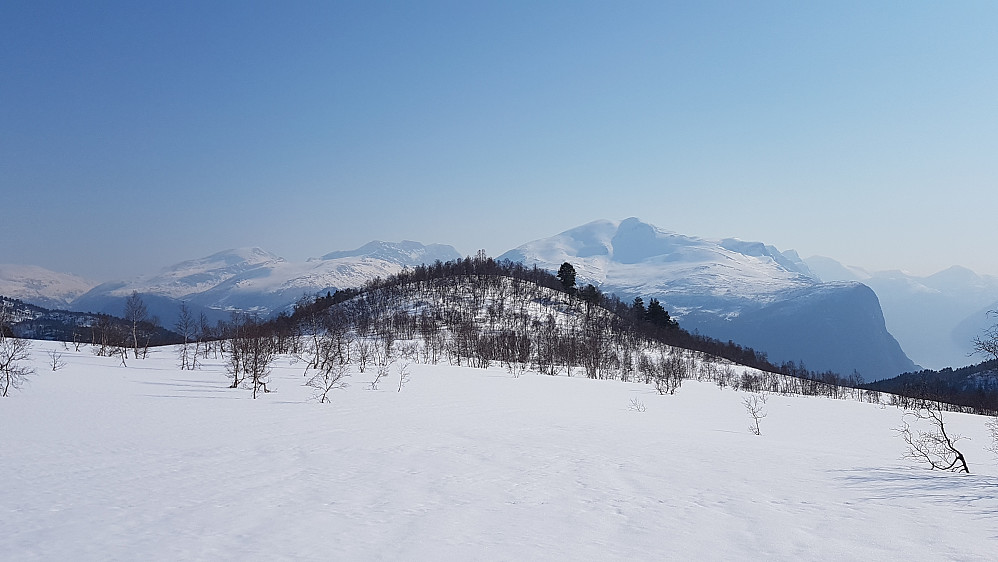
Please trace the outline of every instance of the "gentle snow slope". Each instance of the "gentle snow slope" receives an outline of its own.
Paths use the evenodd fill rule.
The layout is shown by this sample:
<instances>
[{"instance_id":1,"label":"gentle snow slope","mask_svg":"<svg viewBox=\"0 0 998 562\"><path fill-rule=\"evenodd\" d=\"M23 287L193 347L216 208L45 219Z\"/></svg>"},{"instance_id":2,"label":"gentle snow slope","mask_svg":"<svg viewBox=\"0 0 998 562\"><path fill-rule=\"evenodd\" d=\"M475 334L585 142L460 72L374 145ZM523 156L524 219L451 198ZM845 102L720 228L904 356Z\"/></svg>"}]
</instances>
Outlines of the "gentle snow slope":
<instances>
[{"instance_id":1,"label":"gentle snow slope","mask_svg":"<svg viewBox=\"0 0 998 562\"><path fill-rule=\"evenodd\" d=\"M811 559L989 560L998 548L998 470L985 446L984 418L950 414L950 427L974 438L963 445L975 475L936 474L901 461L902 444L890 429L899 425L900 411L852 401L770 396L761 436L749 434L741 393L687 381L676 396L658 396L646 385L527 374L515 379L503 371L414 365L410 383L399 394L396 375L376 391L364 390L371 373L353 375L351 388L333 394L333 404L310 403L299 366L283 361L274 369L274 392L253 402L247 391L227 389L222 367L216 362L196 372L179 372L169 349L122 368L117 360L63 350L68 366L58 372L44 371L45 349L61 349L60 344L36 343L33 349L39 374L20 392L0 402L0 427L3 435L0 551L7 560L212 559L414 560ZM645 403L645 413L627 409L631 398Z\"/></svg>"}]
</instances>

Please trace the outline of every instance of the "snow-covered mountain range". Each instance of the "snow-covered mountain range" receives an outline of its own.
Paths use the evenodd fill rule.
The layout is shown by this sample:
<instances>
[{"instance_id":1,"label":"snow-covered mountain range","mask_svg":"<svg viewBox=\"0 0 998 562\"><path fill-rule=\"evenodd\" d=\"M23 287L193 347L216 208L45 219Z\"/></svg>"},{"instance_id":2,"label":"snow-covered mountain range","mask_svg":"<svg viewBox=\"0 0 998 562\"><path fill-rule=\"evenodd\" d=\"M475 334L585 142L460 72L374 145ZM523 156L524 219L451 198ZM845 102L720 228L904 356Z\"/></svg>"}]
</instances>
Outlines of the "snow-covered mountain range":
<instances>
[{"instance_id":1,"label":"snow-covered mountain range","mask_svg":"<svg viewBox=\"0 0 998 562\"><path fill-rule=\"evenodd\" d=\"M876 294L860 282L823 283L794 251L781 252L772 246L733 239L712 240L680 235L631 218L621 221L600 220L515 248L501 257L556 270L563 261L573 263L581 283L591 283L624 298L656 296L686 329L724 340L730 340L768 352L770 360L803 362L809 369L850 374L856 370L868 380L917 368L886 328Z\"/></svg>"},{"instance_id":2,"label":"snow-covered mountain range","mask_svg":"<svg viewBox=\"0 0 998 562\"><path fill-rule=\"evenodd\" d=\"M961 366L972 362L972 339L997 321L986 312L998 309L998 277L978 274L966 268L955 266L929 276L916 276L898 270L868 271L861 268L846 266L831 258L816 256L805 259L812 272L825 281L858 281L872 288L879 297L889 331L899 339L912 359L923 366L934 369Z\"/></svg>"},{"instance_id":3,"label":"snow-covered mountain range","mask_svg":"<svg viewBox=\"0 0 998 562\"><path fill-rule=\"evenodd\" d=\"M49 308L65 309L71 302L97 285L98 283L74 275L56 272L34 265L0 264L0 294L44 307Z\"/></svg>"},{"instance_id":4,"label":"snow-covered mountain range","mask_svg":"<svg viewBox=\"0 0 998 562\"><path fill-rule=\"evenodd\" d=\"M426 245L410 241L395 243L375 241L353 251L335 252L303 262L291 262L258 248L245 248L223 251L204 258L187 261L168 267L157 274L132 280L103 283L75 299L70 306L75 310L120 314L127 297L134 291L141 294L151 314L156 315L166 324L171 326L180 302L184 302L195 311L204 312L210 318L225 318L232 310L253 311L265 315L286 309L302 296L358 286L375 277L383 277L425 262L453 260L462 257L452 246Z\"/></svg>"},{"instance_id":5,"label":"snow-covered mountain range","mask_svg":"<svg viewBox=\"0 0 998 562\"><path fill-rule=\"evenodd\" d=\"M893 333L920 364L931 367L967 364L970 339L992 321L983 312L998 307L998 280L957 267L923 279L898 272L868 272L821 257L802 259L793 250L781 251L771 245L734 239L710 240L677 234L632 218L621 221L599 220L544 239L529 242L500 256L556 271L564 260L575 265L580 283L591 283L627 299L637 296L659 298L686 329L766 351L772 361L803 360L808 368L849 374L855 369L868 379L893 375L918 367L904 354ZM0 266L0 294L52 308L120 314L126 297L134 290L141 294L149 310L168 326L173 324L180 301L213 320L227 317L232 310L252 310L264 315L286 309L300 297L360 285L371 278L389 275L407 267L462 257L452 246L405 241L389 242L374 241L354 250L333 252L302 262L292 262L258 248L233 249L173 265L153 275L101 284L31 266Z\"/></svg>"}]
</instances>

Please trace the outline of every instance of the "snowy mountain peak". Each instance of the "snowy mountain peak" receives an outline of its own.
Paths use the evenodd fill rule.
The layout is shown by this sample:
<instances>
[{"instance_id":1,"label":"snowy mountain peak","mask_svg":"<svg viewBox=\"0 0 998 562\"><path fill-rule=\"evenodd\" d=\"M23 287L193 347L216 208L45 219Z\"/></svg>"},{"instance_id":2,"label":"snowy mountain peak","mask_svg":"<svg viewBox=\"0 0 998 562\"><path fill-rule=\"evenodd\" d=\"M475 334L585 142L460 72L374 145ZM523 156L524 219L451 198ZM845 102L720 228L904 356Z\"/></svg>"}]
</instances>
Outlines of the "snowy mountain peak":
<instances>
[{"instance_id":1,"label":"snowy mountain peak","mask_svg":"<svg viewBox=\"0 0 998 562\"><path fill-rule=\"evenodd\" d=\"M780 251L776 247L758 242L749 242L734 238L720 240L719 245L724 248L739 253L743 255L771 260L789 271L793 271L817 280L817 278L807 265L794 250Z\"/></svg>"},{"instance_id":2,"label":"snowy mountain peak","mask_svg":"<svg viewBox=\"0 0 998 562\"><path fill-rule=\"evenodd\" d=\"M97 283L74 275L55 272L38 266L28 265L0 264L0 295L33 303L50 308L63 308L74 299L93 288Z\"/></svg>"},{"instance_id":3,"label":"snowy mountain peak","mask_svg":"<svg viewBox=\"0 0 998 562\"><path fill-rule=\"evenodd\" d=\"M635 264L660 256L667 256L680 258L690 250L698 246L702 241L696 238L681 235L661 229L635 218L629 218L620 223L611 241L613 259L620 263Z\"/></svg>"},{"instance_id":4,"label":"snowy mountain peak","mask_svg":"<svg viewBox=\"0 0 998 562\"><path fill-rule=\"evenodd\" d=\"M116 312L121 310L125 298L134 290L144 296L151 311L168 323L176 314L179 300L210 314L224 314L232 310L243 310L266 314L287 308L304 295L324 294L341 288L361 286L370 279L396 274L404 267L441 260L452 260L461 257L453 247L436 244L427 246L413 240L394 243L375 241L353 251L330 253L323 258L300 262L291 262L257 247L230 249L201 258L182 262L164 269L159 274L124 282L105 283L83 295L73 303L74 309L87 311Z\"/></svg>"},{"instance_id":5,"label":"snowy mountain peak","mask_svg":"<svg viewBox=\"0 0 998 562\"><path fill-rule=\"evenodd\" d=\"M74 304L74 308L86 310L103 310L96 303L106 297L125 297L133 291L148 295L155 295L172 299L187 299L194 295L215 287L224 282L238 276L243 276L253 271L259 271L285 263L284 259L257 247L246 247L226 250L201 258L181 262L165 268L157 275L141 277L127 282L111 282L100 285L81 297Z\"/></svg>"},{"instance_id":6,"label":"snowy mountain peak","mask_svg":"<svg viewBox=\"0 0 998 562\"><path fill-rule=\"evenodd\" d=\"M283 262L284 259L258 247L246 247L225 250L205 257L178 263L164 269L162 273L167 274L173 272L201 272L222 270L241 269L262 265Z\"/></svg>"},{"instance_id":7,"label":"snowy mountain peak","mask_svg":"<svg viewBox=\"0 0 998 562\"><path fill-rule=\"evenodd\" d=\"M963 284L969 286L979 286L987 284L988 280L970 269L960 266L953 266L944 270L938 272L926 278L928 282L934 285L950 285Z\"/></svg>"},{"instance_id":8,"label":"snowy mountain peak","mask_svg":"<svg viewBox=\"0 0 998 562\"><path fill-rule=\"evenodd\" d=\"M805 259L806 264L817 277L826 282L839 280L862 281L869 279L872 275L861 268L850 266L846 266L832 258L821 256L812 256Z\"/></svg>"},{"instance_id":9,"label":"snowy mountain peak","mask_svg":"<svg viewBox=\"0 0 998 562\"><path fill-rule=\"evenodd\" d=\"M816 283L815 277L795 252L781 252L773 246L734 239L714 241L667 231L633 217L620 221L598 220L563 232L555 236L529 242L499 257L538 265L553 270L565 260L574 265L581 281L615 288L624 294L703 293L739 294L748 297Z\"/></svg>"},{"instance_id":10,"label":"snowy mountain peak","mask_svg":"<svg viewBox=\"0 0 998 562\"><path fill-rule=\"evenodd\" d=\"M884 327L883 317L875 293L859 283L821 283L805 262L793 250L781 251L771 245L734 239L712 240L673 233L632 217L622 221L599 220L521 246L499 257L554 271L566 260L574 266L579 284L592 283L625 299L637 296L658 298L685 328L725 340L729 339L769 352L772 360L803 360L812 367L848 373L856 369L868 376L901 372L915 367Z\"/></svg>"},{"instance_id":11,"label":"snowy mountain peak","mask_svg":"<svg viewBox=\"0 0 998 562\"><path fill-rule=\"evenodd\" d=\"M461 255L451 245L435 244L425 245L419 242L404 240L399 243L374 240L354 250L332 252L323 256L321 260L332 260L351 257L365 257L383 260L402 266L414 267L423 264L430 264L437 260L444 261L460 259Z\"/></svg>"}]
</instances>

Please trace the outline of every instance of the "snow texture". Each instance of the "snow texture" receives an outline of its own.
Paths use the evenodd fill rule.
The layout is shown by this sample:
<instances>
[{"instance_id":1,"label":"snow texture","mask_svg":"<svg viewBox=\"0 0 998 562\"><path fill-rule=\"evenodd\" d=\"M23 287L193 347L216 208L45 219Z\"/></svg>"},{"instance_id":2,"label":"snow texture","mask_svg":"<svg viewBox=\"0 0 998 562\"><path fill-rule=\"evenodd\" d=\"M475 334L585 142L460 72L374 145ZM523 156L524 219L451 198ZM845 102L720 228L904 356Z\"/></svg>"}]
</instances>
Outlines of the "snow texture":
<instances>
[{"instance_id":1,"label":"snow texture","mask_svg":"<svg viewBox=\"0 0 998 562\"><path fill-rule=\"evenodd\" d=\"M177 371L171 349L155 349L150 358L121 367L118 360L64 350L60 344L37 342L32 349L38 374L0 407L3 436L0 553L8 560L329 560L621 560L628 559L723 560L992 560L998 546L998 470L987 446L984 417L948 414L950 429L973 438L963 443L973 474L936 473L900 460L904 445L891 429L900 426L900 410L840 399L769 396L759 437L750 433L742 393L688 380L676 396L660 396L648 385L528 374L515 378L502 371L413 364L405 389L365 390L370 374L353 373L350 388L334 393L332 405L310 401L300 365L281 359L272 376L275 392L251 401L248 391L227 389L223 366L210 360L200 371ZM62 352L68 366L58 371L44 370L49 348ZM646 412L629 409L632 399L644 403Z\"/></svg>"}]
</instances>

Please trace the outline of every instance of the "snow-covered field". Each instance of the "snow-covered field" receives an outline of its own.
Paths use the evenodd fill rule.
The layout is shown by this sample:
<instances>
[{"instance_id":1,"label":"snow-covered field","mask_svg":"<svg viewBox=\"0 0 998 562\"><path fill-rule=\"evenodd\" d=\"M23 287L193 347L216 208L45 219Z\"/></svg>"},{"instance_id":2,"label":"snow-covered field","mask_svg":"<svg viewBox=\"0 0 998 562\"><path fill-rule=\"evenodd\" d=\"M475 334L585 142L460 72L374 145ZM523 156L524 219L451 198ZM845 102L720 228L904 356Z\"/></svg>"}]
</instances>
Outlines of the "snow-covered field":
<instances>
[{"instance_id":1,"label":"snow-covered field","mask_svg":"<svg viewBox=\"0 0 998 562\"><path fill-rule=\"evenodd\" d=\"M371 374L353 373L349 389L332 392L332 404L317 404L303 385L302 366L283 359L274 367L273 392L253 401L248 391L228 389L222 365L210 362L200 371L178 371L172 350L164 349L122 368L118 360L64 350L61 343L34 342L37 376L0 404L0 556L4 560L275 560L612 560L616 559L733 560L993 560L998 554L998 463L985 448L989 443L983 417L949 414L948 427L973 439L962 444L974 475L935 473L900 459L904 446L892 429L900 425L901 412L891 407L819 398L769 396L761 436L750 434L742 393L688 380L676 396L659 396L647 385L528 374L515 378L503 371L412 364L410 381L399 393L397 375L368 391ZM45 365L47 349L60 350L68 366L54 373ZM628 408L633 398L647 406L643 413Z\"/></svg>"}]
</instances>

